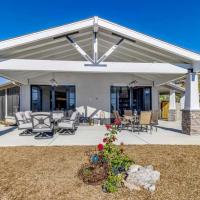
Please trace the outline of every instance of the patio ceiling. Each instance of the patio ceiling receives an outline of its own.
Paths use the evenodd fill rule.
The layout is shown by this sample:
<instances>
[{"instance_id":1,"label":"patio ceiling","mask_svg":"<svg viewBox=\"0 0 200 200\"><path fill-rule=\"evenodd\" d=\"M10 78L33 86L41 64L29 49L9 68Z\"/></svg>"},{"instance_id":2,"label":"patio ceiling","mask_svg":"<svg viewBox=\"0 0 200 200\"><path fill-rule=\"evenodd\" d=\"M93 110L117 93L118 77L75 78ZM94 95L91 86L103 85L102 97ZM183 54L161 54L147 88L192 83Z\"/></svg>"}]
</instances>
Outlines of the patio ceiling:
<instances>
[{"instance_id":1,"label":"patio ceiling","mask_svg":"<svg viewBox=\"0 0 200 200\"><path fill-rule=\"evenodd\" d=\"M189 64L195 60L200 60L200 55L191 52L166 43L156 39L107 21L100 18L95 17L89 19L58 27L12 39L0 42L0 59L28 59L51 60L68 60L85 61L84 57L75 49L65 36L70 34L70 36L92 59L93 55L93 40L94 42L93 32L97 31L98 47L98 53L100 57L115 44L119 42L120 38L124 38L123 42L118 47L112 54L105 59L106 62L136 62L149 63L153 62L162 63L185 63Z\"/></svg>"}]
</instances>

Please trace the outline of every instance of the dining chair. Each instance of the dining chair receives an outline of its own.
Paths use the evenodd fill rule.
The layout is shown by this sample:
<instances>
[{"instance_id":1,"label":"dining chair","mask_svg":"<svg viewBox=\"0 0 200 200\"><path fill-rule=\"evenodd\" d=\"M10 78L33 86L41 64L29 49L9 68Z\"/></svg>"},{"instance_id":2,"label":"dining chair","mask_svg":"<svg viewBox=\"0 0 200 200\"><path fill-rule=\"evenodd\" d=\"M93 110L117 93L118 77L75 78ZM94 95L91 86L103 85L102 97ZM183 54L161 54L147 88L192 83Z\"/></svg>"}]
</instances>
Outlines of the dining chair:
<instances>
[{"instance_id":1,"label":"dining chair","mask_svg":"<svg viewBox=\"0 0 200 200\"><path fill-rule=\"evenodd\" d=\"M140 131L144 131L148 132L148 127L150 131L151 134L152 132L152 126L151 122L152 116L152 112L150 111L141 111L139 118L138 125L137 124L138 128L138 135Z\"/></svg>"},{"instance_id":2,"label":"dining chair","mask_svg":"<svg viewBox=\"0 0 200 200\"><path fill-rule=\"evenodd\" d=\"M132 116L133 114L132 110L124 110L124 115L127 116Z\"/></svg>"}]
</instances>

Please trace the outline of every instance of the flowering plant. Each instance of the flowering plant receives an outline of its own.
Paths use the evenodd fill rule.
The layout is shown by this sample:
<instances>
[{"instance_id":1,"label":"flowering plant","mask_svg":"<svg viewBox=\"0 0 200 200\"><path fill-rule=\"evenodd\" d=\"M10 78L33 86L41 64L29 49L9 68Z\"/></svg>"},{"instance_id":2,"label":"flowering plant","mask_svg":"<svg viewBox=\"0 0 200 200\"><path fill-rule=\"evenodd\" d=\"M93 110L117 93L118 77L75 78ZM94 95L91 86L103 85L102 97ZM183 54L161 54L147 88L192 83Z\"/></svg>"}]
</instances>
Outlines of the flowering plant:
<instances>
[{"instance_id":1,"label":"flowering plant","mask_svg":"<svg viewBox=\"0 0 200 200\"><path fill-rule=\"evenodd\" d=\"M125 173L133 162L133 161L129 159L127 155L124 153L123 144L122 142L119 147L113 143L117 140L118 128L118 121L117 121L112 125L106 125L107 132L104 137L103 140L104 145L99 148L100 143L98 146L99 151L99 153L102 159L107 162L109 170L108 179L104 182L103 186L103 190L107 192L113 192L117 191L118 188L122 186L122 182L125 177Z\"/></svg>"},{"instance_id":2,"label":"flowering plant","mask_svg":"<svg viewBox=\"0 0 200 200\"><path fill-rule=\"evenodd\" d=\"M118 188L122 187L123 185L123 180L124 180L126 176L126 172L132 163L133 163L124 152L123 143L120 144L120 146L115 145L116 139L117 141L118 127L121 122L116 120L113 125L109 124L105 126L107 130L103 139L103 143L101 143L97 145L96 151L88 154L90 163L80 169L79 173L79 177L81 177L85 183L91 184L102 183L103 183L102 188L104 192L114 192L118 190Z\"/></svg>"}]
</instances>

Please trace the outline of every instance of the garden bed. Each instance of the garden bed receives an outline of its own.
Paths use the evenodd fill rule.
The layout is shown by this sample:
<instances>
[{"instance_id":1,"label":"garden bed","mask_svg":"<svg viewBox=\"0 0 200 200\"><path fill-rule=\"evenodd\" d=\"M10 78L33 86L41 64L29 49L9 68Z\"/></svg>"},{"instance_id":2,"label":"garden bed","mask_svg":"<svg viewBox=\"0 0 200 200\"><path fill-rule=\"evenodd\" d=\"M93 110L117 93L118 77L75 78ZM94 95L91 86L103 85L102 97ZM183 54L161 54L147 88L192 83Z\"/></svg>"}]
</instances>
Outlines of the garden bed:
<instances>
[{"instance_id":1,"label":"garden bed","mask_svg":"<svg viewBox=\"0 0 200 200\"><path fill-rule=\"evenodd\" d=\"M138 164L143 165L152 165L161 172L161 180L159 181L155 194L144 190L140 191L134 191L130 192L127 188L123 188L117 192L112 194L102 192L100 185L95 186L86 184L78 178L77 173L81 165L87 162L86 151L95 149L92 147L81 147L77 146L69 147L20 147L0 148L0 189L1 199L11 200L14 199L26 200L33 199L59 199L83 200L86 199L116 199L159 200L163 199L168 200L196 200L200 199L200 146L183 146L142 145L138 146L124 146L126 154Z\"/></svg>"}]
</instances>

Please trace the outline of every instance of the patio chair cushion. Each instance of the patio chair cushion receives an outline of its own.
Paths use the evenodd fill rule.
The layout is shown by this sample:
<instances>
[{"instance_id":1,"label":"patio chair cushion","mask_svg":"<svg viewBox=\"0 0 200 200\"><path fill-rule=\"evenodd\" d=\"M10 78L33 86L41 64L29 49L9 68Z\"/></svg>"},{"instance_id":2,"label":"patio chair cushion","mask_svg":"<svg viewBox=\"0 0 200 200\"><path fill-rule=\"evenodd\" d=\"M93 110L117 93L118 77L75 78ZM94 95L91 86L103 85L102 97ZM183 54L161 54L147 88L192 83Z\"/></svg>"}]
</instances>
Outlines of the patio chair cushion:
<instances>
[{"instance_id":1,"label":"patio chair cushion","mask_svg":"<svg viewBox=\"0 0 200 200\"><path fill-rule=\"evenodd\" d=\"M15 115L17 121L19 125L22 124L24 124L26 121L26 119L23 112L17 112Z\"/></svg>"},{"instance_id":2,"label":"patio chair cushion","mask_svg":"<svg viewBox=\"0 0 200 200\"><path fill-rule=\"evenodd\" d=\"M64 121L66 122L62 122L58 123L58 128L61 128L66 129L64 128L69 129L73 129L74 127L73 123L70 121Z\"/></svg>"},{"instance_id":3,"label":"patio chair cushion","mask_svg":"<svg viewBox=\"0 0 200 200\"><path fill-rule=\"evenodd\" d=\"M64 116L65 116L63 111L54 111L53 110L52 115L53 120L59 120L57 119L62 120L60 119L64 118Z\"/></svg>"},{"instance_id":4,"label":"patio chair cushion","mask_svg":"<svg viewBox=\"0 0 200 200\"><path fill-rule=\"evenodd\" d=\"M152 112L150 111L141 111L140 115L139 124L142 125L150 125L151 121Z\"/></svg>"},{"instance_id":5,"label":"patio chair cushion","mask_svg":"<svg viewBox=\"0 0 200 200\"><path fill-rule=\"evenodd\" d=\"M68 110L67 113L67 117L71 117L71 116L73 112L73 110Z\"/></svg>"},{"instance_id":6,"label":"patio chair cushion","mask_svg":"<svg viewBox=\"0 0 200 200\"><path fill-rule=\"evenodd\" d=\"M18 128L21 129L32 129L32 123L26 123L22 124L19 124Z\"/></svg>"},{"instance_id":7,"label":"patio chair cushion","mask_svg":"<svg viewBox=\"0 0 200 200\"><path fill-rule=\"evenodd\" d=\"M31 117L32 111L25 111L24 114L24 116L27 122L31 122Z\"/></svg>"},{"instance_id":8,"label":"patio chair cushion","mask_svg":"<svg viewBox=\"0 0 200 200\"><path fill-rule=\"evenodd\" d=\"M78 113L76 110L75 112L73 112L70 118L71 121L75 121L77 117Z\"/></svg>"}]
</instances>

